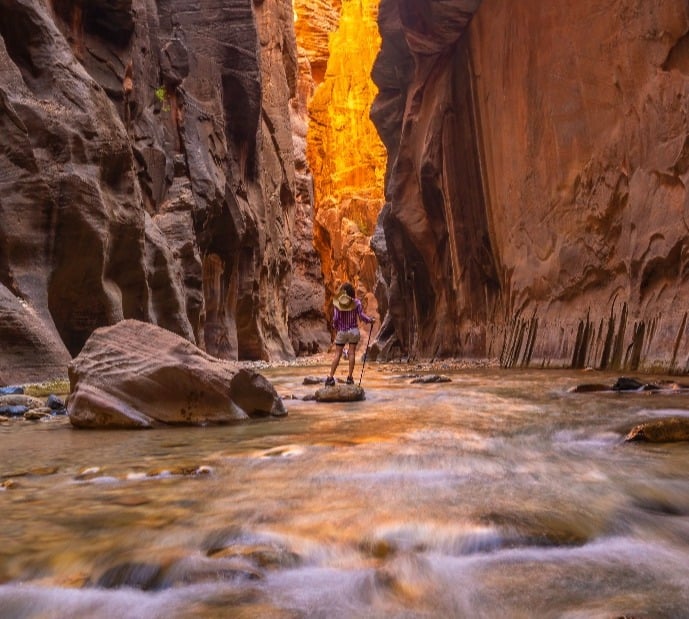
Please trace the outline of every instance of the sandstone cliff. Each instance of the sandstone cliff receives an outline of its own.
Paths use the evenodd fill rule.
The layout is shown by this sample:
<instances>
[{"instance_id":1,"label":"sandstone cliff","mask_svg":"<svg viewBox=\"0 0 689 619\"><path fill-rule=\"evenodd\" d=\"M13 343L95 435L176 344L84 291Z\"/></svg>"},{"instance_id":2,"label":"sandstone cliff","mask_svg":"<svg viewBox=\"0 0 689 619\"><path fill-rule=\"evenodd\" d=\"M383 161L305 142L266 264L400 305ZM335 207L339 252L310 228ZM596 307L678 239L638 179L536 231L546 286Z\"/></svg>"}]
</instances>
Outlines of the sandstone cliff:
<instances>
[{"instance_id":1,"label":"sandstone cliff","mask_svg":"<svg viewBox=\"0 0 689 619\"><path fill-rule=\"evenodd\" d=\"M164 326L221 358L272 359L292 356L293 347L288 336L288 290L290 282L295 201L294 160L288 101L296 92L297 61L291 2L283 0L266 3L241 0L188 2L139 0L0 0L0 219L0 382L28 380L63 371L67 360L79 351L93 329L130 317Z\"/></svg>"},{"instance_id":2,"label":"sandstone cliff","mask_svg":"<svg viewBox=\"0 0 689 619\"><path fill-rule=\"evenodd\" d=\"M317 84L321 80L327 64L329 35L337 26L341 5L323 0L294 0L295 27L297 39L298 69L296 94L291 101L290 109L294 147L296 182L296 206L292 269L292 283L289 301L289 331L295 353L301 355L317 353L328 349L332 341L325 311L326 302L321 257L314 244L314 175L307 155L310 118L308 109Z\"/></svg>"},{"instance_id":3,"label":"sandstone cliff","mask_svg":"<svg viewBox=\"0 0 689 619\"><path fill-rule=\"evenodd\" d=\"M385 152L377 132L368 115L376 90L369 74L380 44L376 20L379 0L324 2L320 0L295 0L297 36L311 70L314 91L308 101L307 157L313 176L313 229L314 243L320 257L326 290L326 314L332 315L331 297L341 282L350 281L354 284L367 312L377 315L377 303L373 292L376 286L376 259L369 245L379 212L384 202L383 190L385 165Z\"/></svg>"},{"instance_id":4,"label":"sandstone cliff","mask_svg":"<svg viewBox=\"0 0 689 619\"><path fill-rule=\"evenodd\" d=\"M384 42L373 73L380 92L371 113L389 152L389 165L382 241L376 246L387 267L389 310L380 346L385 354L489 356L506 365L689 370L689 338L687 324L689 223L687 218L689 167L689 5L683 0L640 3L635 0L509 3L502 0L449 0L445 2L382 0L378 17Z\"/></svg>"}]
</instances>

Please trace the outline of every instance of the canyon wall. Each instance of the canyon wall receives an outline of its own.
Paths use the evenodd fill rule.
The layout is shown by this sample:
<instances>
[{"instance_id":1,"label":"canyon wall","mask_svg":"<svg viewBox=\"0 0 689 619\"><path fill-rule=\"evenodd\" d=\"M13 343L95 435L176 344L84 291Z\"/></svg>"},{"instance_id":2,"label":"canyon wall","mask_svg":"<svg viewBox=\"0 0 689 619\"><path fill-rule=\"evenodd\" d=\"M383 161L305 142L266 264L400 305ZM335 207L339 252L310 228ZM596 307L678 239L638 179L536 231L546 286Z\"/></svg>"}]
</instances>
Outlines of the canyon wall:
<instances>
[{"instance_id":1,"label":"canyon wall","mask_svg":"<svg viewBox=\"0 0 689 619\"><path fill-rule=\"evenodd\" d=\"M320 252L316 249L314 240L315 196L315 181L308 155L308 140L310 121L309 106L317 86L322 80L328 63L330 34L338 28L341 3L323 0L294 0L295 27L297 38L298 70L296 95L291 101L290 109L294 142L296 183L296 209L293 252L292 277L289 312L290 318L289 325L290 335L296 355L306 355L325 351L330 347L331 337L326 310L326 298Z\"/></svg>"},{"instance_id":2,"label":"canyon wall","mask_svg":"<svg viewBox=\"0 0 689 619\"><path fill-rule=\"evenodd\" d=\"M683 0L646 3L635 0L548 2L381 0L379 20L383 41L373 74L380 91L371 113L389 152L386 199L376 248L387 275L389 310L379 344L383 355L490 357L505 366L551 366L688 371L689 215L686 185L689 176L689 5Z\"/></svg>"},{"instance_id":3,"label":"canyon wall","mask_svg":"<svg viewBox=\"0 0 689 619\"><path fill-rule=\"evenodd\" d=\"M320 0L297 0L295 4L297 36L312 68L313 91L308 103L307 157L313 176L313 225L314 245L320 257L325 287L326 313L330 319L332 312L331 297L342 282L351 280L369 315L377 316L378 310L375 292L377 284L377 262L370 243L384 199L383 189L386 160L385 151L375 127L368 116L376 91L369 74L380 45L377 23L378 0L324 2Z\"/></svg>"},{"instance_id":4,"label":"canyon wall","mask_svg":"<svg viewBox=\"0 0 689 619\"><path fill-rule=\"evenodd\" d=\"M295 170L289 101L296 93L298 69L291 2L242 0L186 2L179 0L0 0L0 225L0 382L24 381L64 373L65 363L80 350L93 329L130 317L159 324L224 359L271 359L292 357L294 347L288 332L295 198Z\"/></svg>"}]
</instances>

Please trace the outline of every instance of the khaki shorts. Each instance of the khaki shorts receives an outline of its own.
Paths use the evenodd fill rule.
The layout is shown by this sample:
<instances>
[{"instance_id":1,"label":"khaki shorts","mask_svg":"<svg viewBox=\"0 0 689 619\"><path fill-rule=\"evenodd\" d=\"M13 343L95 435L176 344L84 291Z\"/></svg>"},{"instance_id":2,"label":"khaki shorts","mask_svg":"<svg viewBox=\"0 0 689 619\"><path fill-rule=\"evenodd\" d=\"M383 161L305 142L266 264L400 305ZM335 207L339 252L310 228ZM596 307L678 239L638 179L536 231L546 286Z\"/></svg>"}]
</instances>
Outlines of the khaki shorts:
<instances>
[{"instance_id":1,"label":"khaki shorts","mask_svg":"<svg viewBox=\"0 0 689 619\"><path fill-rule=\"evenodd\" d=\"M360 330L356 327L345 331L338 331L335 340L335 344L343 346L347 343L356 344L360 341Z\"/></svg>"}]
</instances>

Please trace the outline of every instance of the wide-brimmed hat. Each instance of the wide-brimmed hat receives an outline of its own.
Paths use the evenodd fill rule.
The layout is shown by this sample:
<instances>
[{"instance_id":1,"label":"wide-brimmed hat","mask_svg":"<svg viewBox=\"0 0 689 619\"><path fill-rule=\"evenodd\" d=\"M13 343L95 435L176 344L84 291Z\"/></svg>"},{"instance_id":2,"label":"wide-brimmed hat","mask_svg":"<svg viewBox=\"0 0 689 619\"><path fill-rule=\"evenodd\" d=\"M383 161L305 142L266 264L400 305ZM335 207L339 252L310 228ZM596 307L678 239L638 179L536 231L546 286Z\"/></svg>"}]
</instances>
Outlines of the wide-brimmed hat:
<instances>
[{"instance_id":1,"label":"wide-brimmed hat","mask_svg":"<svg viewBox=\"0 0 689 619\"><path fill-rule=\"evenodd\" d=\"M335 307L342 311L347 311L353 309L355 305L354 299L345 292L341 291L333 300Z\"/></svg>"}]
</instances>

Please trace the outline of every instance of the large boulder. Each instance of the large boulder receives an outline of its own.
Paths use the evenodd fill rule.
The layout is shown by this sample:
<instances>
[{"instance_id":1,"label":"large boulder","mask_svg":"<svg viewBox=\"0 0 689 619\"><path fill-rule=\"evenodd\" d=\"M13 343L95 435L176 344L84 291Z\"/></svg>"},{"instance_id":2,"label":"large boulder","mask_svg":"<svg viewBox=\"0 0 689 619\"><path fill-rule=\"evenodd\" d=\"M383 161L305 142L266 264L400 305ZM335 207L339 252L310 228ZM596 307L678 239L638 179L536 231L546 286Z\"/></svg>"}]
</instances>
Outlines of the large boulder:
<instances>
[{"instance_id":1,"label":"large boulder","mask_svg":"<svg viewBox=\"0 0 689 619\"><path fill-rule=\"evenodd\" d=\"M253 417L286 415L283 403L270 383L261 375L232 363L212 357L178 335L151 324L127 319L113 326L97 329L87 341L82 351L69 366L71 392L67 407L70 420L74 426L86 428L116 427L121 428L144 428L162 424L181 425L219 424Z\"/></svg>"}]
</instances>

